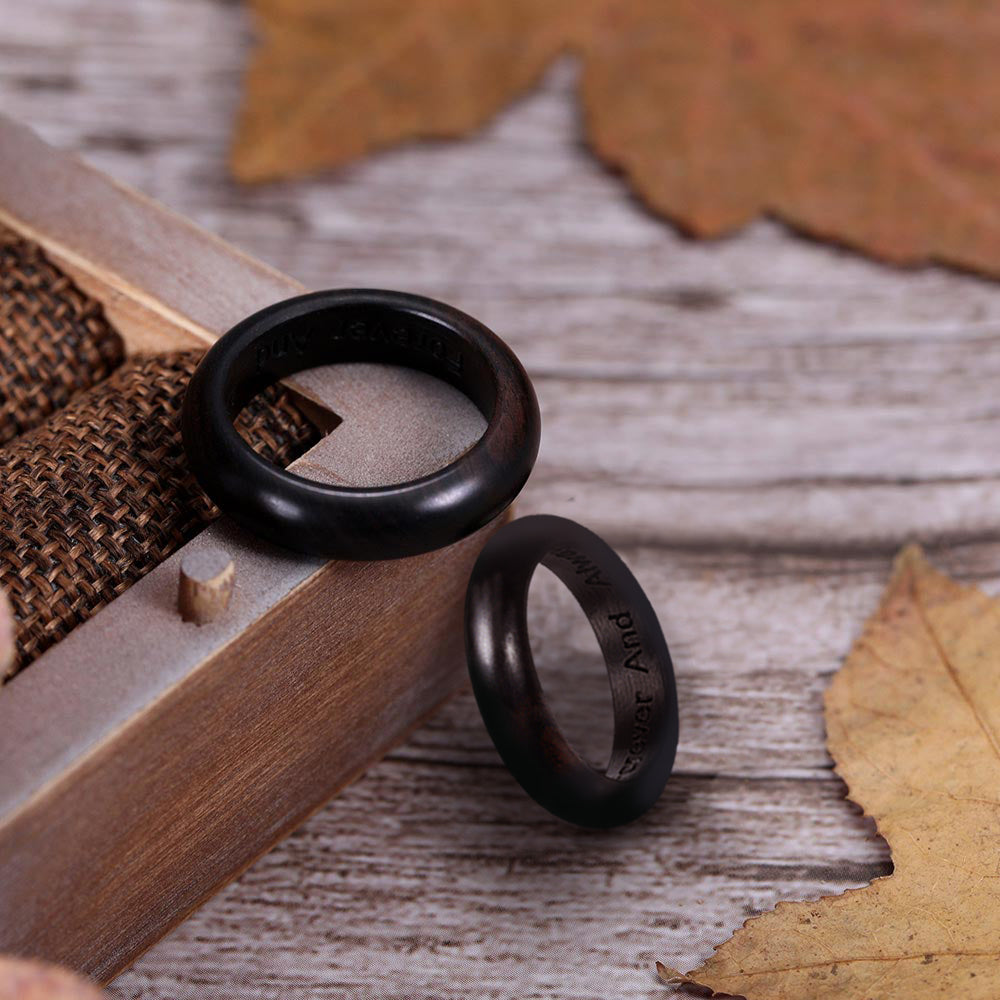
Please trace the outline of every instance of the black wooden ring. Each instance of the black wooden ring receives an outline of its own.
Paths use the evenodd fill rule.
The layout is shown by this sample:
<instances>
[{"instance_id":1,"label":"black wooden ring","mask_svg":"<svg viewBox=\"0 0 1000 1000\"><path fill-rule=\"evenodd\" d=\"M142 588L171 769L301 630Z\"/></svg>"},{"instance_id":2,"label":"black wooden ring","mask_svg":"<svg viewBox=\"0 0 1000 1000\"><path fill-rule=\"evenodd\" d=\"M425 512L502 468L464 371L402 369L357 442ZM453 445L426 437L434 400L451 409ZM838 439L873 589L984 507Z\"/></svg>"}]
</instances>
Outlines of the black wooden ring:
<instances>
[{"instance_id":1,"label":"black wooden ring","mask_svg":"<svg viewBox=\"0 0 1000 1000\"><path fill-rule=\"evenodd\" d=\"M473 569L466 597L466 651L473 687L484 722L503 760L520 784L536 801L560 818L581 826L611 827L637 818L656 802L671 772L678 742L678 710L675 680L668 648L653 608L627 566L599 536L569 519L537 514L514 521L497 532L485 546ZM565 739L546 706L532 656L527 625L527 603L530 580L539 563L550 569L569 588L591 623L607 664L615 721L613 750L603 773L584 761Z\"/></svg>"},{"instance_id":2,"label":"black wooden ring","mask_svg":"<svg viewBox=\"0 0 1000 1000\"><path fill-rule=\"evenodd\" d=\"M267 307L237 324L210 348L192 378L183 404L182 431L189 462L200 484L220 508L252 532L285 547L331 559L385 559L414 555L451 544L486 524L509 505L527 480L537 453L541 422L536 397L525 371L508 347L485 326L450 306L417 295L381 290L330 290L299 296ZM420 369L457 387L477 405L489 424L480 440L458 459L430 475L401 484L370 489L321 484L282 470L256 453L235 430L232 420L253 397L275 381L310 367L337 362L382 362Z\"/></svg>"}]
</instances>

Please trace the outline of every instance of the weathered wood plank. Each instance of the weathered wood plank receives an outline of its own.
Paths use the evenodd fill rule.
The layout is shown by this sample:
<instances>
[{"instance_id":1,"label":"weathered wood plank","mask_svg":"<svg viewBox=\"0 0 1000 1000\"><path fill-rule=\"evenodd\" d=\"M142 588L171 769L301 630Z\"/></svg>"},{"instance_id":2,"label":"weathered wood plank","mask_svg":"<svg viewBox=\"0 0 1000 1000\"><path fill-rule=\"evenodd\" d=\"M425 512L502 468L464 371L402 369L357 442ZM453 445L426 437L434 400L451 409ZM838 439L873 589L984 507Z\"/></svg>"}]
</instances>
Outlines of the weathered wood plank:
<instances>
[{"instance_id":1,"label":"weathered wood plank","mask_svg":"<svg viewBox=\"0 0 1000 1000\"><path fill-rule=\"evenodd\" d=\"M6 111L32 122L50 137L310 285L397 285L450 300L488 322L516 348L536 379L545 419L542 455L520 510L562 513L588 523L619 545L660 611L676 658L684 709L677 779L653 816L612 839L575 834L533 809L499 766L468 694L452 702L408 743L153 950L115 985L122 997L195 997L240 991L255 997L652 997L664 995L650 971L656 956L694 962L756 907L858 884L885 868L885 849L843 797L824 753L821 692L877 598L896 547L913 537L932 544L944 568L1000 590L997 376L1000 372L1000 287L941 269L895 272L760 223L730 241L694 244L643 212L581 148L570 66L557 68L539 91L467 142L404 148L316 179L244 191L227 180L223 161L249 30L242 5L201 0L147 0L124 9L110 0L41 0L11 17L0 45L0 94ZM606 695L589 632L560 589L540 580L532 606L533 638L544 677L566 726L600 752Z\"/></svg>"},{"instance_id":2,"label":"weathered wood plank","mask_svg":"<svg viewBox=\"0 0 1000 1000\"><path fill-rule=\"evenodd\" d=\"M457 768L398 761L383 764L189 920L115 985L118 996L133 998L176 996L178 970L185 970L185 998L198 996L196 983L240 983L240 992L255 998L357 996L407 999L444 996L593 998L663 996L651 970L656 957L692 962L747 917L787 896L812 897L840 891L889 871L885 851L870 836L870 824L842 800L842 788L834 782L702 780L674 781L656 809L633 826L607 835L570 830L524 798L508 774L500 768Z\"/></svg>"}]
</instances>

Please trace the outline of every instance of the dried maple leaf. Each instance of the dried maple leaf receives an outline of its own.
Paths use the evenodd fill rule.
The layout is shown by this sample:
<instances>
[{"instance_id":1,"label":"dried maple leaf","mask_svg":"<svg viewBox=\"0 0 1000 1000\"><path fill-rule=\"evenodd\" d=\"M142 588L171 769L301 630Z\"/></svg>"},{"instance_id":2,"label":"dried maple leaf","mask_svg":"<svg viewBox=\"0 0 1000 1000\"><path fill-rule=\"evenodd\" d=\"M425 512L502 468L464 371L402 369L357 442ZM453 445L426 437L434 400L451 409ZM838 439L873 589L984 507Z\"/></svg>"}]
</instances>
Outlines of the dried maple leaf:
<instances>
[{"instance_id":1,"label":"dried maple leaf","mask_svg":"<svg viewBox=\"0 0 1000 1000\"><path fill-rule=\"evenodd\" d=\"M248 72L247 93L232 156L232 168L239 180L254 181L292 175L347 161L366 152L407 138L458 136L484 122L516 94L533 84L566 40L573 17L573 0L256 0L251 0L263 38Z\"/></svg>"},{"instance_id":2,"label":"dried maple leaf","mask_svg":"<svg viewBox=\"0 0 1000 1000\"><path fill-rule=\"evenodd\" d=\"M713 237L763 214L775 214L800 229L901 263L938 259L989 273L1000 274L1000 94L995 59L1000 46L1000 6L976 0L889 2L885 0L847 0L826 4L794 0L428 0L251 0L263 37L248 73L246 99L231 157L234 174L247 182L288 176L339 163L409 137L458 135L484 122L512 97L529 87L559 51L575 51L583 61L582 89L591 144L605 160L622 169L646 203L694 234Z\"/></svg>"},{"instance_id":3,"label":"dried maple leaf","mask_svg":"<svg viewBox=\"0 0 1000 1000\"><path fill-rule=\"evenodd\" d=\"M897 1000L949 996L972 1000L995 1000L1000 994L1000 611L1000 603L933 570L915 547L903 551L879 609L869 622L826 694L826 715L829 749L853 799L872 817L891 848L895 871L863 888L813 902L780 903L774 911L749 920L700 967L684 978L661 966L661 976L756 1000Z\"/></svg>"}]
</instances>

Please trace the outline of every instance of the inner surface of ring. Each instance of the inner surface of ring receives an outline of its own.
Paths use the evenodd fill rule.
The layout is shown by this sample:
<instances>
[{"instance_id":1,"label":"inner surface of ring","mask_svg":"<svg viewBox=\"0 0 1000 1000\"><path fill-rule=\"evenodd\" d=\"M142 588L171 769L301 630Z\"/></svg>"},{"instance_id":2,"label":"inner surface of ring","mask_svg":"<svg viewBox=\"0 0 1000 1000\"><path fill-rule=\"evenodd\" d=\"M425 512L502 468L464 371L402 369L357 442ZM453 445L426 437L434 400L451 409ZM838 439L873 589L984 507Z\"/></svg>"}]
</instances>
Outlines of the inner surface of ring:
<instances>
[{"instance_id":1,"label":"inner surface of ring","mask_svg":"<svg viewBox=\"0 0 1000 1000\"><path fill-rule=\"evenodd\" d=\"M247 344L230 368L226 385L226 405L231 417L236 415L252 398L275 381L308 368L339 362L384 362L414 368L454 385L474 402L488 423L493 419L498 393L486 358L471 348L462 335L432 316L372 303L342 303L322 309L311 308L285 317Z\"/></svg>"},{"instance_id":2,"label":"inner surface of ring","mask_svg":"<svg viewBox=\"0 0 1000 1000\"><path fill-rule=\"evenodd\" d=\"M549 568L539 563L531 577L527 607L527 630L532 659L542 690L545 704L569 745L588 764L602 774L606 771L613 751L615 719L604 653L598 642L593 628L575 596Z\"/></svg>"},{"instance_id":3,"label":"inner surface of ring","mask_svg":"<svg viewBox=\"0 0 1000 1000\"><path fill-rule=\"evenodd\" d=\"M658 634L659 624L645 620L646 613L623 589L612 582L612 575L591 552L571 545L556 544L541 560L541 565L552 571L572 593L589 620L604 656L614 709L615 724L613 749L604 775L610 779L623 780L631 776L645 759L653 726L660 721L666 695L653 641L653 628ZM644 734L641 752L634 752L639 729ZM635 582L635 594L642 593Z\"/></svg>"}]
</instances>

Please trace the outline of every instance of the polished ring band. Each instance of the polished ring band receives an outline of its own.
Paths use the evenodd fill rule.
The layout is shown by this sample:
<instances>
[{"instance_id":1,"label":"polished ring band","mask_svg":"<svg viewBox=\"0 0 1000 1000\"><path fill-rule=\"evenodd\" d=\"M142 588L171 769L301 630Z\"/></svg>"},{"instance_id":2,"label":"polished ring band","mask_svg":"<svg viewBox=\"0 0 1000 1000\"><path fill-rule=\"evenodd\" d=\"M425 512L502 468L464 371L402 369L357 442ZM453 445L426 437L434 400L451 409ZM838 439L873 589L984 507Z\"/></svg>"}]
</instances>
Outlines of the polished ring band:
<instances>
[{"instance_id":1,"label":"polished ring band","mask_svg":"<svg viewBox=\"0 0 1000 1000\"><path fill-rule=\"evenodd\" d=\"M517 519L499 530L487 543L473 569L466 599L466 651L474 691L484 722L505 764L529 795L558 817L581 826L610 827L636 819L657 800L671 772L678 742L678 706L671 657L653 608L627 566L601 538L573 521L546 514ZM573 594L591 623L605 659L611 690L615 724L613 748L604 772L585 762L565 739L544 702L531 651L527 626L527 603L530 580L539 563L552 571Z\"/></svg>"},{"instance_id":2,"label":"polished ring band","mask_svg":"<svg viewBox=\"0 0 1000 1000\"><path fill-rule=\"evenodd\" d=\"M220 508L252 532L282 546L322 557L369 560L410 556L446 546L484 526L508 506L526 481L538 452L540 415L532 385L516 357L496 335L472 318L445 304L407 293L373 290L332 290L303 295L277 303L240 322L209 349L192 378L183 404L182 429L185 449L197 480ZM307 368L338 362L381 362L419 369L454 385L477 405L489 425L480 440L454 462L427 476L401 484L374 488L353 488L319 483L280 469L256 453L235 430L232 419L257 394L277 380Z\"/></svg>"}]
</instances>

